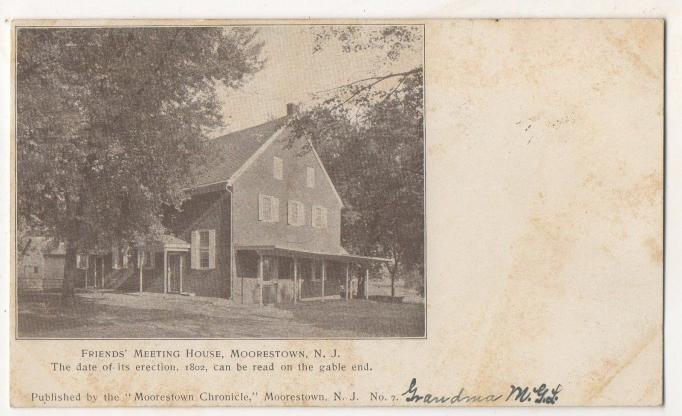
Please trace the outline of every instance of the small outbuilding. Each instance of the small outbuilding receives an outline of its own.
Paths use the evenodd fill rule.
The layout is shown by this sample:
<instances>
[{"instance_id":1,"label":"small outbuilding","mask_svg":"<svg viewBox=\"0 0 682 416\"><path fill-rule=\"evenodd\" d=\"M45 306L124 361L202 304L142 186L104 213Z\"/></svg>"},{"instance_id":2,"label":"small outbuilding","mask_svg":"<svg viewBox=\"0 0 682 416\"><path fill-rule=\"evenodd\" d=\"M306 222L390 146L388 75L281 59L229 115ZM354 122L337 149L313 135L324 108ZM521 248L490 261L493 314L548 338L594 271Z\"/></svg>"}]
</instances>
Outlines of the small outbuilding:
<instances>
[{"instance_id":1,"label":"small outbuilding","mask_svg":"<svg viewBox=\"0 0 682 416\"><path fill-rule=\"evenodd\" d=\"M23 291L54 290L61 290L64 274L65 248L63 243L58 243L45 237L31 237L21 250L18 259L17 269L18 281L18 290Z\"/></svg>"}]
</instances>

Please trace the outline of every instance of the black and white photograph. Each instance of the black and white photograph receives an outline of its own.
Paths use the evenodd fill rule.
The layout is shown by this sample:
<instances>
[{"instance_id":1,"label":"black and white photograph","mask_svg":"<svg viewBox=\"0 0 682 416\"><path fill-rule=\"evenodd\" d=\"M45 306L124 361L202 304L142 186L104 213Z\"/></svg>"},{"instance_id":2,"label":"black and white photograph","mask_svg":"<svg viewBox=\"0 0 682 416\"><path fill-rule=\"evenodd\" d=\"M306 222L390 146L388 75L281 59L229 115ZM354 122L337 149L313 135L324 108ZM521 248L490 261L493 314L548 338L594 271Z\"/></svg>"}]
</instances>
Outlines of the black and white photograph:
<instances>
[{"instance_id":1,"label":"black and white photograph","mask_svg":"<svg viewBox=\"0 0 682 416\"><path fill-rule=\"evenodd\" d=\"M16 30L15 249L16 332L18 339L304 339L425 338L426 334L424 75L424 25L368 24L282 24L203 26L20 27Z\"/></svg>"}]
</instances>

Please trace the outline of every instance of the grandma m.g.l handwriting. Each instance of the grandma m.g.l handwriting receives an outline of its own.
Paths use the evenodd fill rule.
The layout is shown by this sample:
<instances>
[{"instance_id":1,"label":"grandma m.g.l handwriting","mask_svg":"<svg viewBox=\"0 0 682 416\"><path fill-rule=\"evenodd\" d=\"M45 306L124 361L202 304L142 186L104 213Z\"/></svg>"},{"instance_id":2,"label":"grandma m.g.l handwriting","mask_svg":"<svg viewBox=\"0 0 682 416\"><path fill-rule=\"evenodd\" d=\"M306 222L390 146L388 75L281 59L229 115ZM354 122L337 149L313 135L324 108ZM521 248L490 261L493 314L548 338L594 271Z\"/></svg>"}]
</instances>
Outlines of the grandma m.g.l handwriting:
<instances>
[{"instance_id":1,"label":"grandma m.g.l handwriting","mask_svg":"<svg viewBox=\"0 0 682 416\"><path fill-rule=\"evenodd\" d=\"M521 403L549 404L552 405L558 401L558 395L562 388L560 384L555 388L551 390L544 383L536 387L532 387L511 385L507 397L503 400L504 395L500 394L472 394L466 393L464 388L460 388L459 393L452 395L435 395L430 393L420 394L418 391L416 378L413 378L407 390L401 394L405 397L406 402L411 402L428 404L483 403L505 402L514 401Z\"/></svg>"}]
</instances>

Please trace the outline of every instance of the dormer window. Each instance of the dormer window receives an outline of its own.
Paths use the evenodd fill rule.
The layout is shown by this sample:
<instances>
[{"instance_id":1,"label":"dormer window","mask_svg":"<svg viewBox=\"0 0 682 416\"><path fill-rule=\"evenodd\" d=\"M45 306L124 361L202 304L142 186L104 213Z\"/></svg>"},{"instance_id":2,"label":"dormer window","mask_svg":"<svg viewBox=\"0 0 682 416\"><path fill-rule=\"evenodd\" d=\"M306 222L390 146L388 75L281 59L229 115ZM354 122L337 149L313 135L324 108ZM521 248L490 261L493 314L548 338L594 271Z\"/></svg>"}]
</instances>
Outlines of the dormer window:
<instances>
[{"instance_id":1,"label":"dormer window","mask_svg":"<svg viewBox=\"0 0 682 416\"><path fill-rule=\"evenodd\" d=\"M307 167L306 174L306 186L309 188L314 188L315 186L315 172L314 168L310 167Z\"/></svg>"},{"instance_id":2,"label":"dormer window","mask_svg":"<svg viewBox=\"0 0 682 416\"><path fill-rule=\"evenodd\" d=\"M273 157L273 177L278 180L282 180L283 178L283 160L277 156Z\"/></svg>"}]
</instances>

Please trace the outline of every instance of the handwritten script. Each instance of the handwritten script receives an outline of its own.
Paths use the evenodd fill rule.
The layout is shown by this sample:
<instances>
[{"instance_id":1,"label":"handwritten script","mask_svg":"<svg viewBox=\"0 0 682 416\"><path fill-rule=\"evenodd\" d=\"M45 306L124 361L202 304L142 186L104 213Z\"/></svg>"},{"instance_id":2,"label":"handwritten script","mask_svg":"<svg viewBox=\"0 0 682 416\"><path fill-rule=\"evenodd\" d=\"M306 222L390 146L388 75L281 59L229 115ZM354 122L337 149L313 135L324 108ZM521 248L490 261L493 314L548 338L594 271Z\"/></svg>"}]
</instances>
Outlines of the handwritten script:
<instances>
[{"instance_id":1,"label":"handwritten script","mask_svg":"<svg viewBox=\"0 0 682 416\"><path fill-rule=\"evenodd\" d=\"M416 377L412 379L408 388L402 395L407 402L430 404L481 403L491 403L500 401L505 396L502 394L469 394L462 387L457 394L443 395L437 395L429 393L419 394ZM514 401L521 403L532 402L536 404L554 405L558 400L558 395L562 388L560 384L550 390L545 383L535 387L510 385L510 391L504 400L505 402Z\"/></svg>"}]
</instances>

